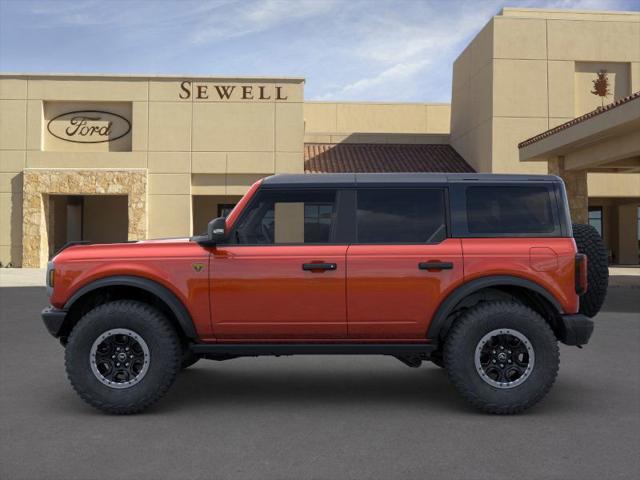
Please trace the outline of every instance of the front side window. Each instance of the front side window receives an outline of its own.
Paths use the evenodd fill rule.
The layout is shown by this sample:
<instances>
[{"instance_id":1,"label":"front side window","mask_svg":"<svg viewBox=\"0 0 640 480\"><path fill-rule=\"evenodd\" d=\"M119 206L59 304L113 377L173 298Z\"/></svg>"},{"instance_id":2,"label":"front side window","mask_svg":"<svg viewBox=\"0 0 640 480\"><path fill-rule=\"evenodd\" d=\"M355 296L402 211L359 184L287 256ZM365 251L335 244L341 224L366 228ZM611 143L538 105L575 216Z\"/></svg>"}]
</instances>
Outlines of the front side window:
<instances>
[{"instance_id":1,"label":"front side window","mask_svg":"<svg viewBox=\"0 0 640 480\"><path fill-rule=\"evenodd\" d=\"M255 245L298 244L313 244L332 243L332 238L336 216L336 190L281 191L275 190L262 190L241 217L230 239L231 243Z\"/></svg>"},{"instance_id":2,"label":"front side window","mask_svg":"<svg viewBox=\"0 0 640 480\"><path fill-rule=\"evenodd\" d=\"M438 243L446 238L446 223L444 193L442 189L362 189L357 191L357 237L358 243L368 243L372 244L387 243Z\"/></svg>"},{"instance_id":3,"label":"front side window","mask_svg":"<svg viewBox=\"0 0 640 480\"><path fill-rule=\"evenodd\" d=\"M552 207L550 192L545 186L479 186L466 188L466 198L468 229L471 234L546 234L554 232L556 228Z\"/></svg>"}]
</instances>

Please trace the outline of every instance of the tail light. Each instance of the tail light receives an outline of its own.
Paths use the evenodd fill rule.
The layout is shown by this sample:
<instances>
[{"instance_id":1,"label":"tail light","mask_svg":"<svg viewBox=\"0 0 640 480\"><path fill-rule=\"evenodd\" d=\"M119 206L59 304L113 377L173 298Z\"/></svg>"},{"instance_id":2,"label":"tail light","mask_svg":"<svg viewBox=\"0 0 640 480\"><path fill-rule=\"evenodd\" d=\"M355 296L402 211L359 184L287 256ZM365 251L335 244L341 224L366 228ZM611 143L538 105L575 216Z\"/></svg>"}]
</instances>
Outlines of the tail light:
<instances>
[{"instance_id":1,"label":"tail light","mask_svg":"<svg viewBox=\"0 0 640 480\"><path fill-rule=\"evenodd\" d=\"M587 292L588 287L587 266L588 262L587 255L578 253L575 257L575 291L577 295L582 295Z\"/></svg>"}]
</instances>

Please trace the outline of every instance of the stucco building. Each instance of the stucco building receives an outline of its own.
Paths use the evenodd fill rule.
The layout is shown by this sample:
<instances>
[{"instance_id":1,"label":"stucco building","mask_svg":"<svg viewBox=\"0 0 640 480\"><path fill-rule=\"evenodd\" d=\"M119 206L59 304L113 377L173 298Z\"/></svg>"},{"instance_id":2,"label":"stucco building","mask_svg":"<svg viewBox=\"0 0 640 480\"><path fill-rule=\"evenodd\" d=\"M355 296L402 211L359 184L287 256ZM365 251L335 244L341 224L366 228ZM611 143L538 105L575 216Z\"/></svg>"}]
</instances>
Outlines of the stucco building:
<instances>
[{"instance_id":1,"label":"stucco building","mask_svg":"<svg viewBox=\"0 0 640 480\"><path fill-rule=\"evenodd\" d=\"M640 13L505 9L483 27L453 64L452 104L343 103L305 102L303 78L244 78L89 75L38 75L4 74L0 76L0 260L3 266L42 266L57 248L69 240L119 241L200 233L211 218L225 214L256 179L275 173L362 171L454 171L556 173L566 178L575 220L593 223L602 232L614 263L638 263L638 207L640 203L640 96L632 94L640 90ZM611 93L603 100L590 92L598 73L607 71ZM593 112L598 106L615 102L613 106Z\"/></svg>"}]
</instances>

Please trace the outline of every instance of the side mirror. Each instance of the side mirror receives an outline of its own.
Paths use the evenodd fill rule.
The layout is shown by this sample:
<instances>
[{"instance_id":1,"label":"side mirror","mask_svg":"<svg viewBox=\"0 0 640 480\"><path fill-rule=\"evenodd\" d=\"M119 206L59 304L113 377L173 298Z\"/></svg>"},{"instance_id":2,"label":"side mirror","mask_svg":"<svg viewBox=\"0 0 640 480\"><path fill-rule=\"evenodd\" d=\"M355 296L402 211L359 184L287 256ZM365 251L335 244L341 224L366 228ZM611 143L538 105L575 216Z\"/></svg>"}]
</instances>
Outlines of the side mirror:
<instances>
[{"instance_id":1,"label":"side mirror","mask_svg":"<svg viewBox=\"0 0 640 480\"><path fill-rule=\"evenodd\" d=\"M226 236L226 219L223 217L219 217L212 220L208 223L207 231L208 243L214 245L220 243L224 241Z\"/></svg>"}]
</instances>

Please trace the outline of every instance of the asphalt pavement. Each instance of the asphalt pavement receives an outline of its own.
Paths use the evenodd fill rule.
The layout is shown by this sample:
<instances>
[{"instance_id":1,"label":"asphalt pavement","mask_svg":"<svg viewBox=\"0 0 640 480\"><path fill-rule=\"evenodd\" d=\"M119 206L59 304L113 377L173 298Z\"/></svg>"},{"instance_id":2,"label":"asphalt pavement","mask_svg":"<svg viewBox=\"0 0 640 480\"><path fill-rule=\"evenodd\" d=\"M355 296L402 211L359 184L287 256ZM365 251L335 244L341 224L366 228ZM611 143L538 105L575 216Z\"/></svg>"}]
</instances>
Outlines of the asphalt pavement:
<instances>
[{"instance_id":1,"label":"asphalt pavement","mask_svg":"<svg viewBox=\"0 0 640 480\"><path fill-rule=\"evenodd\" d=\"M43 287L0 288L0 479L13 479L137 479L297 479L410 479L441 478L464 479L627 479L640 477L640 288L612 287L604 312L597 317L593 341L584 349L562 346L560 374L549 396L540 404L521 416L492 416L476 412L459 397L442 370L428 363L414 370L390 357L311 356L239 359L223 362L202 361L181 374L167 396L148 412L134 416L108 416L82 403L68 384L64 371L62 346L47 333L38 314L48 301Z\"/></svg>"}]
</instances>

